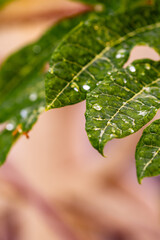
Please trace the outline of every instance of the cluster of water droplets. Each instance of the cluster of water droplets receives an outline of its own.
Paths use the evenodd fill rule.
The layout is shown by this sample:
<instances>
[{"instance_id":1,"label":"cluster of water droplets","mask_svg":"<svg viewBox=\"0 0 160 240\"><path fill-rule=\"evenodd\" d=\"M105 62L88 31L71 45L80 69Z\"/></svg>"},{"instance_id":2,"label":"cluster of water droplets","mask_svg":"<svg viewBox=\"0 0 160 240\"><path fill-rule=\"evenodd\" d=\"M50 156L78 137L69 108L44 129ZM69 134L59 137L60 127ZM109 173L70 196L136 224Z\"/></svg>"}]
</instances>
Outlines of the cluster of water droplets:
<instances>
[{"instance_id":1,"label":"cluster of water droplets","mask_svg":"<svg viewBox=\"0 0 160 240\"><path fill-rule=\"evenodd\" d=\"M118 59L125 57L126 51L125 49L121 49L117 52L116 57Z\"/></svg>"}]
</instances>

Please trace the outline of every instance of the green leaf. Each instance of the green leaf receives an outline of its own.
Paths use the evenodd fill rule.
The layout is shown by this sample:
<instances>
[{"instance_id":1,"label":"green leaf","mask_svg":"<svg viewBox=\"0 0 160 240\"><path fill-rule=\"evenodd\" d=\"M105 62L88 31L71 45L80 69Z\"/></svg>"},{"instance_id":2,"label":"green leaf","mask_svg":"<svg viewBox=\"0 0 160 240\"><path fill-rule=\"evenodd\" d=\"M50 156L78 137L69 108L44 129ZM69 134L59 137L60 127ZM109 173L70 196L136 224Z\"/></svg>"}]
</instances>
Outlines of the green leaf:
<instances>
[{"instance_id":1,"label":"green leaf","mask_svg":"<svg viewBox=\"0 0 160 240\"><path fill-rule=\"evenodd\" d=\"M15 0L0 0L0 9L10 2Z\"/></svg>"},{"instance_id":2,"label":"green leaf","mask_svg":"<svg viewBox=\"0 0 160 240\"><path fill-rule=\"evenodd\" d=\"M37 41L23 48L9 57L0 67L0 123L6 122L6 129L0 135L0 165L4 162L6 156L11 146L20 135L29 131L37 120L40 113L44 111L45 107L44 75L45 69L45 65L49 60L54 49L57 45L63 36L71 29L82 20L88 16L88 14L83 15L85 16L80 16L63 21L59 23L54 26L48 31ZM12 135L16 132L15 136ZM4 149L4 145L6 146Z\"/></svg>"},{"instance_id":3,"label":"green leaf","mask_svg":"<svg viewBox=\"0 0 160 240\"><path fill-rule=\"evenodd\" d=\"M141 183L141 180L145 177L149 177L156 176L160 174L160 119L151 123L143 132L143 134L138 144L137 143L135 158L136 156L136 161L137 175L139 183Z\"/></svg>"},{"instance_id":4,"label":"green leaf","mask_svg":"<svg viewBox=\"0 0 160 240\"><path fill-rule=\"evenodd\" d=\"M158 52L160 52L160 15L158 9L146 8L141 8L128 14L122 14L110 16L104 18L100 16L80 24L73 30L67 36L53 53L50 71L47 76L45 85L46 91L46 97L47 109L56 108L61 107L79 102L86 98L86 93L92 90L96 87L96 83L104 79L107 73L123 66L126 62L129 56L131 49L138 44L146 44L153 48Z\"/></svg>"},{"instance_id":5,"label":"green leaf","mask_svg":"<svg viewBox=\"0 0 160 240\"><path fill-rule=\"evenodd\" d=\"M17 136L13 136L9 131L5 129L6 130L4 130L1 132L0 133L0 159L1 160L0 164L2 165L4 162L11 147L16 140Z\"/></svg>"},{"instance_id":6,"label":"green leaf","mask_svg":"<svg viewBox=\"0 0 160 240\"><path fill-rule=\"evenodd\" d=\"M140 61L136 61L131 65L125 69L121 70L116 70L106 77L106 79L99 84L87 97L86 109L86 130L91 143L102 155L103 153L103 148L108 141L115 138L122 138L131 134L137 131L154 117L160 106L160 62L156 62L149 60L144 60Z\"/></svg>"}]
</instances>

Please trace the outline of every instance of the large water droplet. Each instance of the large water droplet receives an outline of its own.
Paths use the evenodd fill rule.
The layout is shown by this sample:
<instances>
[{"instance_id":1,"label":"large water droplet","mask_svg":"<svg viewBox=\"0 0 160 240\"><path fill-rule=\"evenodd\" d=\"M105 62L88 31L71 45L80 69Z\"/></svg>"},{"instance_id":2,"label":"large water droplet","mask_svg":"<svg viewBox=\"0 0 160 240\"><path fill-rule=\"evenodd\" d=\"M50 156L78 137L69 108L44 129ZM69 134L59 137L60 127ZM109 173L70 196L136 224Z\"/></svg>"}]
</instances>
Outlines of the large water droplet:
<instances>
[{"instance_id":1,"label":"large water droplet","mask_svg":"<svg viewBox=\"0 0 160 240\"><path fill-rule=\"evenodd\" d=\"M151 67L149 63L146 63L145 66L146 69L149 70L150 70Z\"/></svg>"},{"instance_id":2,"label":"large water droplet","mask_svg":"<svg viewBox=\"0 0 160 240\"><path fill-rule=\"evenodd\" d=\"M125 56L125 51L126 53L125 49L120 49L117 53L116 57L117 59L121 58Z\"/></svg>"},{"instance_id":3,"label":"large water droplet","mask_svg":"<svg viewBox=\"0 0 160 240\"><path fill-rule=\"evenodd\" d=\"M123 81L126 85L127 81L124 77Z\"/></svg>"},{"instance_id":4,"label":"large water droplet","mask_svg":"<svg viewBox=\"0 0 160 240\"><path fill-rule=\"evenodd\" d=\"M89 85L83 85L83 89L87 91L91 88L90 87Z\"/></svg>"},{"instance_id":5,"label":"large water droplet","mask_svg":"<svg viewBox=\"0 0 160 240\"><path fill-rule=\"evenodd\" d=\"M136 68L132 65L130 67L129 65L129 70L132 72L136 72Z\"/></svg>"},{"instance_id":6,"label":"large water droplet","mask_svg":"<svg viewBox=\"0 0 160 240\"><path fill-rule=\"evenodd\" d=\"M145 116L147 113L147 111L138 111L138 115Z\"/></svg>"},{"instance_id":7,"label":"large water droplet","mask_svg":"<svg viewBox=\"0 0 160 240\"><path fill-rule=\"evenodd\" d=\"M14 129L15 125L12 123L8 123L6 126L6 130L11 131Z\"/></svg>"},{"instance_id":8,"label":"large water droplet","mask_svg":"<svg viewBox=\"0 0 160 240\"><path fill-rule=\"evenodd\" d=\"M30 94L29 97L30 101L34 101L33 102L37 100L37 93L34 93L34 92Z\"/></svg>"},{"instance_id":9,"label":"large water droplet","mask_svg":"<svg viewBox=\"0 0 160 240\"><path fill-rule=\"evenodd\" d=\"M96 103L96 104L93 105L93 108L97 110L98 111L99 111L103 108L101 106Z\"/></svg>"},{"instance_id":10,"label":"large water droplet","mask_svg":"<svg viewBox=\"0 0 160 240\"><path fill-rule=\"evenodd\" d=\"M77 93L78 92L78 88L74 87L74 89Z\"/></svg>"},{"instance_id":11,"label":"large water droplet","mask_svg":"<svg viewBox=\"0 0 160 240\"><path fill-rule=\"evenodd\" d=\"M100 81L96 83L97 86L101 84L102 81Z\"/></svg>"},{"instance_id":12,"label":"large water droplet","mask_svg":"<svg viewBox=\"0 0 160 240\"><path fill-rule=\"evenodd\" d=\"M130 133L134 133L134 130L131 128L128 129Z\"/></svg>"},{"instance_id":13,"label":"large water droplet","mask_svg":"<svg viewBox=\"0 0 160 240\"><path fill-rule=\"evenodd\" d=\"M20 112L20 114L22 118L26 118L28 115L28 111L26 109L22 109Z\"/></svg>"}]
</instances>

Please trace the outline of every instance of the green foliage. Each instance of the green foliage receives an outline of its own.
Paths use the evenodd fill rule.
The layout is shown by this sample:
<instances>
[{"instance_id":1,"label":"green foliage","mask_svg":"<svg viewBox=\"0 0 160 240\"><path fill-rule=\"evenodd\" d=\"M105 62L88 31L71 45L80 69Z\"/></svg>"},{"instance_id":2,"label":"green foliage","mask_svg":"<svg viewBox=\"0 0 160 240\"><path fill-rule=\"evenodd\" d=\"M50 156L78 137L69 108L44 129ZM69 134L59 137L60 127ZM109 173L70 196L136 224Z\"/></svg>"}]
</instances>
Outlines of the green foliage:
<instances>
[{"instance_id":1,"label":"green foliage","mask_svg":"<svg viewBox=\"0 0 160 240\"><path fill-rule=\"evenodd\" d=\"M46 95L47 109L62 107L67 105L76 103L85 99L86 97L86 93L93 90L98 82L104 79L107 73L123 67L129 56L131 49L138 44L147 44L159 52L160 52L159 44L160 34L160 18L159 11L153 10L149 8L132 11L129 16L127 15L121 14L113 16L105 17L98 16L79 25L70 32L54 52L52 56L52 60L50 70L47 76L45 85L46 89ZM155 34L155 38L151 37Z\"/></svg>"},{"instance_id":2,"label":"green foliage","mask_svg":"<svg viewBox=\"0 0 160 240\"><path fill-rule=\"evenodd\" d=\"M137 146L136 151L136 159L137 175L139 182L145 177L156 176L160 174L160 120L155 120L157 121L152 122L144 131L142 136Z\"/></svg>"},{"instance_id":3,"label":"green foliage","mask_svg":"<svg viewBox=\"0 0 160 240\"><path fill-rule=\"evenodd\" d=\"M149 60L145 60L141 61L137 61L125 69L121 70L114 70L100 83L98 85L92 92L87 95L86 128L87 133L91 143L99 152L103 154L103 149L106 143L110 140L114 138L121 138L129 135L137 131L148 122L153 118L157 111L160 107L160 62L153 62Z\"/></svg>"},{"instance_id":4,"label":"green foliage","mask_svg":"<svg viewBox=\"0 0 160 240\"><path fill-rule=\"evenodd\" d=\"M15 0L0 0L0 9L10 2Z\"/></svg>"},{"instance_id":5,"label":"green foliage","mask_svg":"<svg viewBox=\"0 0 160 240\"><path fill-rule=\"evenodd\" d=\"M0 68L0 123L6 123L6 127L0 136L0 165L4 162L8 152L11 146L20 135L25 134L31 129L33 125L37 120L39 114L45 110L45 102L44 79L45 65L49 60L54 49L57 45L62 37L72 28L89 15L85 13L85 15L77 17L73 19L68 19L63 21L59 23L54 26L48 31L37 41L23 48L9 57L2 65ZM15 136L12 135L16 132Z\"/></svg>"},{"instance_id":6,"label":"green foliage","mask_svg":"<svg viewBox=\"0 0 160 240\"><path fill-rule=\"evenodd\" d=\"M77 103L86 99L86 130L91 143L102 155L105 144L110 140L114 138L121 138L129 135L137 131L153 118L160 106L160 62L155 62L147 59L133 62L127 69L122 68L129 58L130 53L134 46L139 45L147 45L153 48L160 54L160 8L159 1L139 0L132 1L128 0L99 1L81 0L87 4L92 5L96 4L92 12L73 19L66 20L54 26L36 42L22 49L7 59L0 68L0 87L1 91L0 100L1 107L0 116L0 123L5 123L6 127L0 134L0 163L3 163L10 148L15 141L20 135L29 131L46 105L46 109L58 108ZM137 146L136 155L137 174L139 183L143 177L159 175L158 155L159 151L159 132L152 137L151 128L155 130L160 122L154 122L145 130L141 139ZM45 79L45 92L44 87L45 64L50 60L50 67ZM103 11L99 12L93 12L96 10L100 10L99 4L103 4Z\"/></svg>"}]
</instances>

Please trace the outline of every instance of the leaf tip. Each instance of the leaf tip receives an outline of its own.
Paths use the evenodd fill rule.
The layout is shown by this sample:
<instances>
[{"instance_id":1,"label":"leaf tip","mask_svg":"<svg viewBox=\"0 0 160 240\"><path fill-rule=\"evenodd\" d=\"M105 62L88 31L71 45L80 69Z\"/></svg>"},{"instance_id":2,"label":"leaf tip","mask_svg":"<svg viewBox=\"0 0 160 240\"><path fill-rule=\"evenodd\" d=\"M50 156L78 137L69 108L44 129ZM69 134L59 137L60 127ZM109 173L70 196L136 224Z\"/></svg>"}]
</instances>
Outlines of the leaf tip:
<instances>
[{"instance_id":1,"label":"leaf tip","mask_svg":"<svg viewBox=\"0 0 160 240\"><path fill-rule=\"evenodd\" d=\"M51 109L50 105L48 105L45 107L45 111L47 111Z\"/></svg>"},{"instance_id":2,"label":"leaf tip","mask_svg":"<svg viewBox=\"0 0 160 240\"><path fill-rule=\"evenodd\" d=\"M101 146L100 145L98 149L97 149L100 154L105 158L107 157L104 153L104 145Z\"/></svg>"},{"instance_id":3,"label":"leaf tip","mask_svg":"<svg viewBox=\"0 0 160 240\"><path fill-rule=\"evenodd\" d=\"M139 185L140 184L141 186L143 178L139 177L137 177Z\"/></svg>"}]
</instances>

